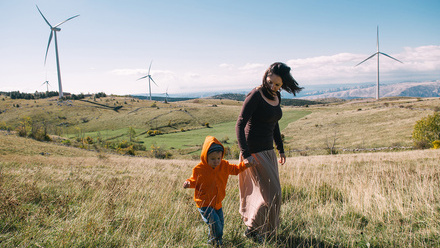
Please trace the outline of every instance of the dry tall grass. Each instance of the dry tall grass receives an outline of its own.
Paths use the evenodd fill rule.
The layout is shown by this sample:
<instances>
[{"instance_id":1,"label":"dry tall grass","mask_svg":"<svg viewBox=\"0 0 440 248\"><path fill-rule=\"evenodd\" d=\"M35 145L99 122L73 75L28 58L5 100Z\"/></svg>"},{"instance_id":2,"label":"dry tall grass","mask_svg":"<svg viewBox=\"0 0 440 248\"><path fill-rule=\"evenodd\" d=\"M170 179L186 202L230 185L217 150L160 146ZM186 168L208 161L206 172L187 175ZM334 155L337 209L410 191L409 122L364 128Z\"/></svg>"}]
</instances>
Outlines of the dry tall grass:
<instances>
[{"instance_id":1,"label":"dry tall grass","mask_svg":"<svg viewBox=\"0 0 440 248\"><path fill-rule=\"evenodd\" d=\"M397 98L385 99L385 98L378 101L350 101L343 103L339 103L328 106L311 106L307 109L313 113L297 121L290 123L283 133L286 137L287 148L301 151L310 155L321 155L326 153L324 149L334 144L340 153L343 148L350 149L357 149L391 147L413 147L412 133L416 122L421 119L431 114L440 108L440 99L436 98L426 98L422 99L410 98Z\"/></svg>"},{"instance_id":2,"label":"dry tall grass","mask_svg":"<svg viewBox=\"0 0 440 248\"><path fill-rule=\"evenodd\" d=\"M44 150L51 152L40 154L39 142L0 134L0 246L11 247L206 247L207 226L201 220L192 199L193 191L183 189L182 184L198 161L182 160L159 160L134 157L100 154L67 147L61 147L44 144ZM278 235L259 247L440 247L440 183L439 150L426 150L390 153L375 153L298 157L288 158L286 165L280 167L280 174L283 191L282 220ZM226 222L224 239L227 247L256 247L257 245L242 237L244 228L238 213L238 196L237 177L232 176L229 182L224 207Z\"/></svg>"}]
</instances>

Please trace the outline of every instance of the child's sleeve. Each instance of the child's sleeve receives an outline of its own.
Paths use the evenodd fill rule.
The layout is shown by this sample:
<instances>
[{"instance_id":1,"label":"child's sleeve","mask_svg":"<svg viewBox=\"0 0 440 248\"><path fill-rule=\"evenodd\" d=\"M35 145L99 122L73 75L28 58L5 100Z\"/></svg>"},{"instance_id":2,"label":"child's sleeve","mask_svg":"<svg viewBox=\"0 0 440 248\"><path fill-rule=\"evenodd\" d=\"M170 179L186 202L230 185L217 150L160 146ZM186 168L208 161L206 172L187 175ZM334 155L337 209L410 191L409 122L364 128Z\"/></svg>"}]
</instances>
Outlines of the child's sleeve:
<instances>
[{"instance_id":1,"label":"child's sleeve","mask_svg":"<svg viewBox=\"0 0 440 248\"><path fill-rule=\"evenodd\" d=\"M240 162L239 164L232 164L228 162L226 163L228 163L229 173L231 175L237 175L246 169L247 169L246 164L245 166L244 162Z\"/></svg>"},{"instance_id":2,"label":"child's sleeve","mask_svg":"<svg viewBox=\"0 0 440 248\"><path fill-rule=\"evenodd\" d=\"M197 171L194 169L193 168L192 175L190 178L186 179L186 181L190 182L190 187L188 188L195 188L196 184L196 179L198 178L197 174L198 175Z\"/></svg>"}]
</instances>

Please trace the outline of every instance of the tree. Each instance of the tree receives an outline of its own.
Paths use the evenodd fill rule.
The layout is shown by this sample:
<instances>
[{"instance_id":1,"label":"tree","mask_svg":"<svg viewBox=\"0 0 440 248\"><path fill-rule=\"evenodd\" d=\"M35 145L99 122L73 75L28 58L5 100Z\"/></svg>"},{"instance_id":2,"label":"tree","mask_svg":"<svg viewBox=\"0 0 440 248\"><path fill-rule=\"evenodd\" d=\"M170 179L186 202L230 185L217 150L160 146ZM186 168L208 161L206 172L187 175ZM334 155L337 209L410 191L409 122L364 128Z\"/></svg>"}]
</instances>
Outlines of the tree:
<instances>
[{"instance_id":1,"label":"tree","mask_svg":"<svg viewBox=\"0 0 440 248\"><path fill-rule=\"evenodd\" d=\"M131 142L135 141L135 138L136 132L134 128L130 126L128 130L128 133L130 141Z\"/></svg>"},{"instance_id":2,"label":"tree","mask_svg":"<svg viewBox=\"0 0 440 248\"><path fill-rule=\"evenodd\" d=\"M428 115L427 117L423 118L416 122L412 135L416 147L421 148L429 148L433 146L433 142L440 139L440 114L437 112L432 115Z\"/></svg>"}]
</instances>

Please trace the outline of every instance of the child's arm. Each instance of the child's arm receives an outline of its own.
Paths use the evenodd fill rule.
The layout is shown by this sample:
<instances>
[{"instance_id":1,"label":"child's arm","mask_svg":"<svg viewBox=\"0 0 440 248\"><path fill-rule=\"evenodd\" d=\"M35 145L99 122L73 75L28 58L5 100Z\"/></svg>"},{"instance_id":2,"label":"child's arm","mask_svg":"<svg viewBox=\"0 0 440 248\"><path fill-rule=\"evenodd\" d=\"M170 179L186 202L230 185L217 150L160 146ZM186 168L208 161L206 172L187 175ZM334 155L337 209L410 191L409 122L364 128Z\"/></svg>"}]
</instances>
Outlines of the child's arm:
<instances>
[{"instance_id":1,"label":"child's arm","mask_svg":"<svg viewBox=\"0 0 440 248\"><path fill-rule=\"evenodd\" d=\"M192 172L192 176L188 179L187 178L183 184L183 188L195 188L196 184L196 178L197 180L199 173L198 175L198 170L197 170L194 168Z\"/></svg>"},{"instance_id":2,"label":"child's arm","mask_svg":"<svg viewBox=\"0 0 440 248\"><path fill-rule=\"evenodd\" d=\"M238 164L232 164L228 162L229 172L230 175L237 175L249 167L250 167L253 165L249 163L246 165L245 161L243 161Z\"/></svg>"}]
</instances>

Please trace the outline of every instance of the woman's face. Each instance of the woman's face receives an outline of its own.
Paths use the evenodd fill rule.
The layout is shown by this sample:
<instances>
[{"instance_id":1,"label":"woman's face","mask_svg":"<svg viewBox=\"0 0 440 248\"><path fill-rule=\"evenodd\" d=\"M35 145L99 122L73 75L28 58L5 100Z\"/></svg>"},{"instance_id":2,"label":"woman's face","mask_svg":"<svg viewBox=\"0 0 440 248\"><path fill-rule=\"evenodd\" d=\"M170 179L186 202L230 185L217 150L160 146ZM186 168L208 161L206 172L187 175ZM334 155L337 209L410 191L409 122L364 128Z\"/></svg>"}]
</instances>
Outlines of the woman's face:
<instances>
[{"instance_id":1,"label":"woman's face","mask_svg":"<svg viewBox=\"0 0 440 248\"><path fill-rule=\"evenodd\" d=\"M281 77L275 74L271 74L267 76L266 81L269 88L269 89L273 92L271 93L275 95L277 91L279 91L283 84Z\"/></svg>"}]
</instances>

